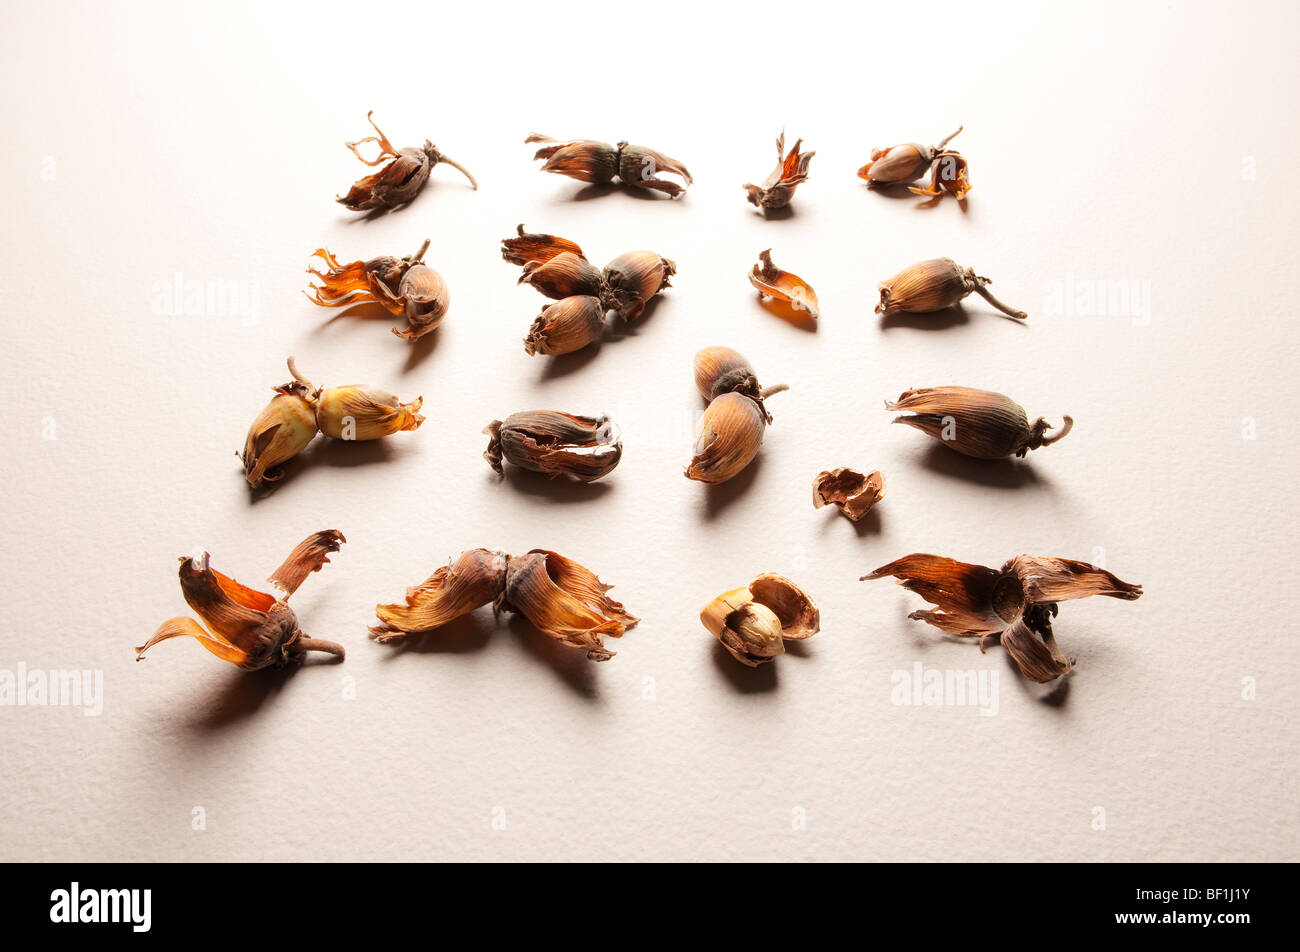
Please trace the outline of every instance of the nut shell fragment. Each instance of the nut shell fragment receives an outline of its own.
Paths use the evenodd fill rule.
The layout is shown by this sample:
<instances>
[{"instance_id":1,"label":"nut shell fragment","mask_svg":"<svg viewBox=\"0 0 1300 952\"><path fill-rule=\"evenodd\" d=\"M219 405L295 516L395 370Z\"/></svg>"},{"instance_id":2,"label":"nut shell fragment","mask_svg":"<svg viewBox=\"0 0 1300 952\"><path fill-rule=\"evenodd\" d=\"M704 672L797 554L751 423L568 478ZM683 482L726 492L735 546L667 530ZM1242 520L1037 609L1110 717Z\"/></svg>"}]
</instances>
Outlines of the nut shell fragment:
<instances>
[{"instance_id":1,"label":"nut shell fragment","mask_svg":"<svg viewBox=\"0 0 1300 952\"><path fill-rule=\"evenodd\" d=\"M770 248L760 253L760 264L754 265L749 275L749 281L761 295L788 303L797 311L804 311L815 321L819 316L819 303L815 290L805 281L797 275L777 268L772 262Z\"/></svg>"},{"instance_id":2,"label":"nut shell fragment","mask_svg":"<svg viewBox=\"0 0 1300 952\"><path fill-rule=\"evenodd\" d=\"M813 505L816 510L828 505L835 505L841 513L856 523L865 516L885 495L885 481L883 475L878 471L865 475L853 469L843 467L830 471L822 471L813 481Z\"/></svg>"}]
</instances>

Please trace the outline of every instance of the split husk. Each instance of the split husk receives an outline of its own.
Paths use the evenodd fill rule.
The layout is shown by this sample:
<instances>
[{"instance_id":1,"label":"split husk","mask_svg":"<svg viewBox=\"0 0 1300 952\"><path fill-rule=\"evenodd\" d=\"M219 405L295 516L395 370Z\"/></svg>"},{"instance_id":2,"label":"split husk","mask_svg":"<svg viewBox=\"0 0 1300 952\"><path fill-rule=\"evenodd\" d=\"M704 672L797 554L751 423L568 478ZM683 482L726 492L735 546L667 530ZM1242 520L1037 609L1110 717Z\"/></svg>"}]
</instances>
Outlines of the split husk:
<instances>
[{"instance_id":1,"label":"split husk","mask_svg":"<svg viewBox=\"0 0 1300 952\"><path fill-rule=\"evenodd\" d=\"M763 209L774 209L786 207L793 198L796 188L808 179L808 169L815 152L800 153L802 139L797 140L787 156L784 146L785 138L783 130L776 142L778 164L760 187L752 184L744 185L749 203Z\"/></svg>"},{"instance_id":2,"label":"split husk","mask_svg":"<svg viewBox=\"0 0 1300 952\"><path fill-rule=\"evenodd\" d=\"M367 302L378 303L391 313L407 318L407 327L391 329L395 335L412 342L421 338L438 327L449 309L450 295L445 281L439 273L422 262L430 243L427 238L416 254L405 258L384 257L342 264L326 249L317 249L313 256L321 258L329 269L325 273L309 267L308 272L321 279L324 284L310 286L307 298L322 307L348 307Z\"/></svg>"},{"instance_id":3,"label":"split husk","mask_svg":"<svg viewBox=\"0 0 1300 952\"><path fill-rule=\"evenodd\" d=\"M344 659L344 649L336 643L308 637L302 631L288 600L306 578L329 562L328 554L338 551L346 540L336 529L317 532L300 542L269 579L279 594L273 595L250 589L211 568L207 551L180 558L179 576L183 597L203 622L182 615L165 621L148 641L135 649L138 662L153 645L178 637L194 637L209 653L248 671L298 662L310 651L321 651Z\"/></svg>"},{"instance_id":4,"label":"split husk","mask_svg":"<svg viewBox=\"0 0 1300 952\"><path fill-rule=\"evenodd\" d=\"M672 198L679 197L692 182L691 174L682 163L655 150L621 141L615 146L595 140L573 140L564 142L533 132L525 140L526 144L547 143L535 153L534 159L544 160L542 171L564 175L585 182L602 185L618 180L625 186L661 192ZM656 177L660 172L678 176L685 182L685 186Z\"/></svg>"},{"instance_id":5,"label":"split husk","mask_svg":"<svg viewBox=\"0 0 1300 952\"><path fill-rule=\"evenodd\" d=\"M445 162L466 176L473 188L477 190L477 183L470 172L441 152L427 139L421 147L395 148L374 122L373 110L366 116L377 135L345 144L361 162L372 167L387 164L377 172L362 178L352 185L347 195L336 198L338 202L353 211L389 210L410 203L424 187L434 166ZM363 157L358 148L361 144L374 142L380 151L374 161Z\"/></svg>"},{"instance_id":6,"label":"split husk","mask_svg":"<svg viewBox=\"0 0 1300 952\"><path fill-rule=\"evenodd\" d=\"M1049 682L1069 672L1075 663L1061 652L1054 638L1051 621L1058 613L1058 601L1100 595L1134 601L1142 595L1142 586L1123 581L1106 570L1087 563L1066 559L1020 555L1008 561L998 570L928 554L916 553L896 560L861 578L866 581L891 576L937 608L914 611L908 616L960 637L978 638L981 652L990 640L998 638L1024 676L1038 683Z\"/></svg>"},{"instance_id":7,"label":"split husk","mask_svg":"<svg viewBox=\"0 0 1300 952\"><path fill-rule=\"evenodd\" d=\"M378 605L376 611L381 623L369 630L373 639L382 643L398 642L412 635L432 631L490 601L496 610L514 611L523 615L537 630L564 645L582 650L591 661L606 661L615 654L604 647L605 637L619 637L639 621L605 593L611 588L585 567L552 551L535 549L522 556L509 556L494 550L476 549L461 554L450 566L444 567L420 585L408 590L404 604Z\"/></svg>"}]
</instances>

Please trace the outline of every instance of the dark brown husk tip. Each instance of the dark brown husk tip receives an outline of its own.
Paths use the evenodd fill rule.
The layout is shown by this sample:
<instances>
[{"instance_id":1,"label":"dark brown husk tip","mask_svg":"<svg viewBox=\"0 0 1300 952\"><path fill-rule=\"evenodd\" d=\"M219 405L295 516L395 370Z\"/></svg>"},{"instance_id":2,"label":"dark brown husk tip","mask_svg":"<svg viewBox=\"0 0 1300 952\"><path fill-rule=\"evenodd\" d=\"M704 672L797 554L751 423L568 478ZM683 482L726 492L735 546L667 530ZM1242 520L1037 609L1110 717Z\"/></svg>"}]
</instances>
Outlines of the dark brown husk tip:
<instances>
[{"instance_id":1,"label":"dark brown husk tip","mask_svg":"<svg viewBox=\"0 0 1300 952\"><path fill-rule=\"evenodd\" d=\"M960 637L978 638L981 652L989 641L998 638L1024 676L1042 684L1068 673L1076 663L1061 652L1054 638L1051 619L1057 615L1059 601L1100 595L1134 601L1143 595L1142 586L1126 582L1106 570L1084 562L1067 559L1021 555L1006 562L1000 570L917 552L880 567L861 580L872 580L890 576L934 605L935 609L914 611L908 616Z\"/></svg>"}]
</instances>

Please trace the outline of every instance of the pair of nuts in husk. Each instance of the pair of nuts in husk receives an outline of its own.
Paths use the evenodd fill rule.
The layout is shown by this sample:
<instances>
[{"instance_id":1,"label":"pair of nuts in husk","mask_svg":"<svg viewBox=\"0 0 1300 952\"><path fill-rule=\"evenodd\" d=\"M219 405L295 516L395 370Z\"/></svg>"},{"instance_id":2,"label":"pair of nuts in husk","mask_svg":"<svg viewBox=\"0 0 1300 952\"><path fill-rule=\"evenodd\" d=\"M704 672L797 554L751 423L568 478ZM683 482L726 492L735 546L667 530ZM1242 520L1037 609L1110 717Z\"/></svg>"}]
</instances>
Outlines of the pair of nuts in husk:
<instances>
[{"instance_id":1,"label":"pair of nuts in husk","mask_svg":"<svg viewBox=\"0 0 1300 952\"><path fill-rule=\"evenodd\" d=\"M878 470L866 475L845 466L834 470L820 472L813 482L813 504L815 510L831 504L836 506L840 512L854 522L861 520L885 495L886 487L883 475Z\"/></svg>"},{"instance_id":2,"label":"pair of nuts in husk","mask_svg":"<svg viewBox=\"0 0 1300 952\"><path fill-rule=\"evenodd\" d=\"M956 636L978 638L981 652L991 639L998 638L1024 676L1038 683L1049 682L1069 672L1075 663L1061 652L1054 639L1051 620L1058 613L1058 601L1100 595L1134 601L1142 595L1142 586L1124 582L1108 571L1088 563L1068 559L1020 555L1006 562L1000 570L917 552L890 563L861 578L866 581L893 575L899 583L935 605L935 609L913 611L908 618L923 621Z\"/></svg>"},{"instance_id":3,"label":"pair of nuts in husk","mask_svg":"<svg viewBox=\"0 0 1300 952\"><path fill-rule=\"evenodd\" d=\"M820 621L819 610L811 598L789 579L772 573L764 573L756 578L746 587L724 593L705 606L700 615L703 624L735 659L752 668L770 662L785 651L784 641L805 639L819 632Z\"/></svg>"},{"instance_id":4,"label":"pair of nuts in husk","mask_svg":"<svg viewBox=\"0 0 1300 952\"><path fill-rule=\"evenodd\" d=\"M419 413L423 397L405 405L395 395L369 385L350 385L325 389L315 387L297 371L294 357L287 361L292 381L273 388L275 395L257 417L248 431L242 457L246 479L252 488L283 478L282 464L304 450L318 432L336 440L375 440L396 432L417 429L426 419Z\"/></svg>"},{"instance_id":5,"label":"pair of nuts in husk","mask_svg":"<svg viewBox=\"0 0 1300 952\"><path fill-rule=\"evenodd\" d=\"M1026 312L1006 306L987 290L990 279L977 275L973 268L963 268L947 257L924 261L907 267L890 279L878 285L880 298L874 312L888 316L899 312L916 313L933 313L954 306L972 293L977 293L1002 313L1018 320L1026 320Z\"/></svg>"},{"instance_id":6,"label":"pair of nuts in husk","mask_svg":"<svg viewBox=\"0 0 1300 952\"><path fill-rule=\"evenodd\" d=\"M502 240L503 260L524 267L518 283L526 283L557 303L546 306L534 321L524 342L526 353L554 355L570 353L586 347L601 337L607 318L616 316L626 323L642 315L648 301L670 284L669 278L676 273L676 263L651 251L634 251L617 256L601 270L592 265L577 243L552 235L527 233L520 223L516 237Z\"/></svg>"},{"instance_id":7,"label":"pair of nuts in husk","mask_svg":"<svg viewBox=\"0 0 1300 952\"><path fill-rule=\"evenodd\" d=\"M375 167L387 162L382 169L357 181L351 187L347 195L337 198L338 202L353 211L385 211L410 203L424 187L434 166L440 163L450 165L466 176L473 188L477 190L477 183L469 171L441 152L427 139L422 146L396 149L374 122L373 110L366 116L377 135L344 144L365 165ZM363 157L357 147L370 142L376 143L380 151L374 161Z\"/></svg>"},{"instance_id":8,"label":"pair of nuts in husk","mask_svg":"<svg viewBox=\"0 0 1300 952\"><path fill-rule=\"evenodd\" d=\"M789 205L798 186L807 180L809 166L816 152L799 152L803 139L798 139L787 155L784 147L785 135L783 130L776 142L778 164L765 180L762 186L747 184L743 185L750 203L763 210L784 208Z\"/></svg>"},{"instance_id":9,"label":"pair of nuts in husk","mask_svg":"<svg viewBox=\"0 0 1300 952\"><path fill-rule=\"evenodd\" d=\"M620 637L639 620L625 611L623 605L604 594L612 587L601 582L589 569L552 551L535 549L522 556L511 556L499 551L479 548L466 551L421 583L407 590L404 604L377 605L376 613L381 623L370 629L371 638L380 643L391 643L437 629L485 604L493 603L494 611L506 610L521 613L538 631L565 645L584 651L589 660L604 662L615 655L604 646L604 637Z\"/></svg>"},{"instance_id":10,"label":"pair of nuts in husk","mask_svg":"<svg viewBox=\"0 0 1300 952\"><path fill-rule=\"evenodd\" d=\"M276 590L275 595L250 589L211 568L207 551L180 557L179 579L184 599L203 621L179 615L163 623L146 643L136 648L138 662L154 644L177 637L192 637L214 656L250 671L298 662L310 651L321 651L343 659L346 653L340 644L305 636L288 601L307 576L323 567L330 553L337 552L346 540L336 529L317 532L300 542L268 579Z\"/></svg>"},{"instance_id":11,"label":"pair of nuts in husk","mask_svg":"<svg viewBox=\"0 0 1300 952\"><path fill-rule=\"evenodd\" d=\"M819 303L815 290L799 276L776 267L771 259L771 248L759 253L759 263L753 266L748 276L751 284L759 293L760 298L769 298L785 302L791 305L795 311L805 311L813 321L819 318Z\"/></svg>"},{"instance_id":12,"label":"pair of nuts in husk","mask_svg":"<svg viewBox=\"0 0 1300 952\"><path fill-rule=\"evenodd\" d=\"M416 341L438 327L444 318L450 305L450 295L445 281L439 273L422 262L430 243L427 239L413 256L401 258L386 256L342 265L327 249L318 249L312 256L322 258L329 270L323 273L311 267L306 270L323 281L322 285L311 284L308 298L322 307L348 307L368 302L377 303L392 313L407 318L407 327L391 329L395 335L408 341Z\"/></svg>"},{"instance_id":13,"label":"pair of nuts in husk","mask_svg":"<svg viewBox=\"0 0 1300 952\"><path fill-rule=\"evenodd\" d=\"M753 461L761 445L765 429L772 419L765 406L765 398L790 388L785 384L762 388L753 369L745 358L731 347L714 346L698 351L694 361L694 376L697 389L708 404L698 424L693 457L685 472L687 478L715 484L730 480Z\"/></svg>"},{"instance_id":14,"label":"pair of nuts in husk","mask_svg":"<svg viewBox=\"0 0 1300 952\"><path fill-rule=\"evenodd\" d=\"M936 197L948 192L962 202L971 188L968 175L968 164L960 153L946 148L947 144L962 131L960 127L936 146L923 146L915 142L872 151L871 161L858 170L858 176L874 187L905 185L915 194ZM931 174L930 184L923 188L909 185L922 177L928 169Z\"/></svg>"},{"instance_id":15,"label":"pair of nuts in husk","mask_svg":"<svg viewBox=\"0 0 1300 952\"><path fill-rule=\"evenodd\" d=\"M674 199L684 193L686 187L657 177L660 172L677 175L689 186L693 182L690 173L682 163L655 150L621 141L615 146L597 140L573 140L564 142L533 132L524 140L526 144L549 143L535 153L535 160L544 160L541 171L564 175L588 183L605 186L617 179L625 186L661 192Z\"/></svg>"},{"instance_id":16,"label":"pair of nuts in husk","mask_svg":"<svg viewBox=\"0 0 1300 952\"><path fill-rule=\"evenodd\" d=\"M1074 422L1072 416L1064 415L1062 428L1051 436L1046 433L1054 428L1041 416L1031 424L1023 407L1007 396L995 392L959 386L906 390L897 401L885 401L888 411L912 411L909 415L897 417L891 422L906 424L924 432L955 451L974 458L989 460L1025 456L1028 451L1057 442L1070 432Z\"/></svg>"},{"instance_id":17,"label":"pair of nuts in husk","mask_svg":"<svg viewBox=\"0 0 1300 952\"><path fill-rule=\"evenodd\" d=\"M592 482L609 474L619 463L622 453L619 427L607 416L591 417L574 415L552 410L517 412L503 420L494 420L482 431L491 437L484 457L498 474L504 475L503 460L525 469L553 477L567 475L584 482Z\"/></svg>"}]
</instances>

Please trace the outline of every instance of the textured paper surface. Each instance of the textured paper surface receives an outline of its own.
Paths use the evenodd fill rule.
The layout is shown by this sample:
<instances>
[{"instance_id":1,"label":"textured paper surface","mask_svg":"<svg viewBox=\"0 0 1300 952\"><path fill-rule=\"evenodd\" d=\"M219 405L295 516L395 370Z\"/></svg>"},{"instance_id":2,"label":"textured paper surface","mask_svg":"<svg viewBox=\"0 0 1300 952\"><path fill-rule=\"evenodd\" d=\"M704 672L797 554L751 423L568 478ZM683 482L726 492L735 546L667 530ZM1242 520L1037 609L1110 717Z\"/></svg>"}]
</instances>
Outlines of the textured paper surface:
<instances>
[{"instance_id":1,"label":"textured paper surface","mask_svg":"<svg viewBox=\"0 0 1300 952\"><path fill-rule=\"evenodd\" d=\"M603 5L328 5L9 5L3 15L3 390L7 421L0 669L102 671L102 714L65 706L0 706L0 858L65 860L410 859L1297 859L1295 623L1288 609L1295 534L1296 184L1297 11L1293 4L914 5L905 9L752 3L741 10ZM1019 679L998 647L985 654L906 617L922 600L865 572L914 550L996 565L1021 552L1098 561L1147 590L1137 603L1098 598L1064 605L1055 630L1078 670L1051 695ZM597 666L486 610L407 651L366 640L376 601L391 601L465 547L553 548L593 568L643 621ZM305 629L347 645L347 663L245 675L184 640L161 645L137 665L131 649L184 606L175 559L202 545L219 569L256 584L311 530L340 528L349 542L293 599ZM543 302L497 251L517 223L576 239L596 261L648 247L678 262L673 286L626 338L568 359L528 358L520 342ZM275 494L251 502L234 454L292 354L317 384L371 383L426 402L424 428L372 445L315 444ZM378 321L341 318L303 299L309 253L324 245L346 260L412 252L424 238L453 295L445 326L414 349ZM1001 390L1052 422L1073 413L1075 432L1017 465L975 466L890 420L881 403L909 387L942 383ZM717 491L681 478L701 405L691 383L691 355L711 343L740 348L766 383L788 382L757 464ZM625 428L625 459L608 481L588 487L493 475L481 457L487 421L534 407L612 414ZM764 570L791 575L820 602L823 632L760 672L740 669L698 624L699 607ZM684 160L697 178L683 201L652 200L539 173L523 138L532 129L560 137L628 138ZM368 108L399 147L431 139L478 175L479 192L443 166L411 208L366 222L332 202L365 170L341 144L368 134ZM875 284L908 263L938 255L974 266L1031 319L1020 327L971 298L962 321L885 326L871 313ZM875 145L939 139L960 124L974 187L967 210L870 193L854 175ZM811 333L760 306L745 273L767 247L818 290L823 318ZM997 708L895 704L895 678L915 666L997 675ZM740 188L767 175L781 128L818 153L788 219L762 220ZM884 471L889 495L861 527L811 505L812 476L836 465ZM176 279L256 289L257 313L169 312L160 294ZM1084 294L1136 286L1137 307L1105 315Z\"/></svg>"}]
</instances>

